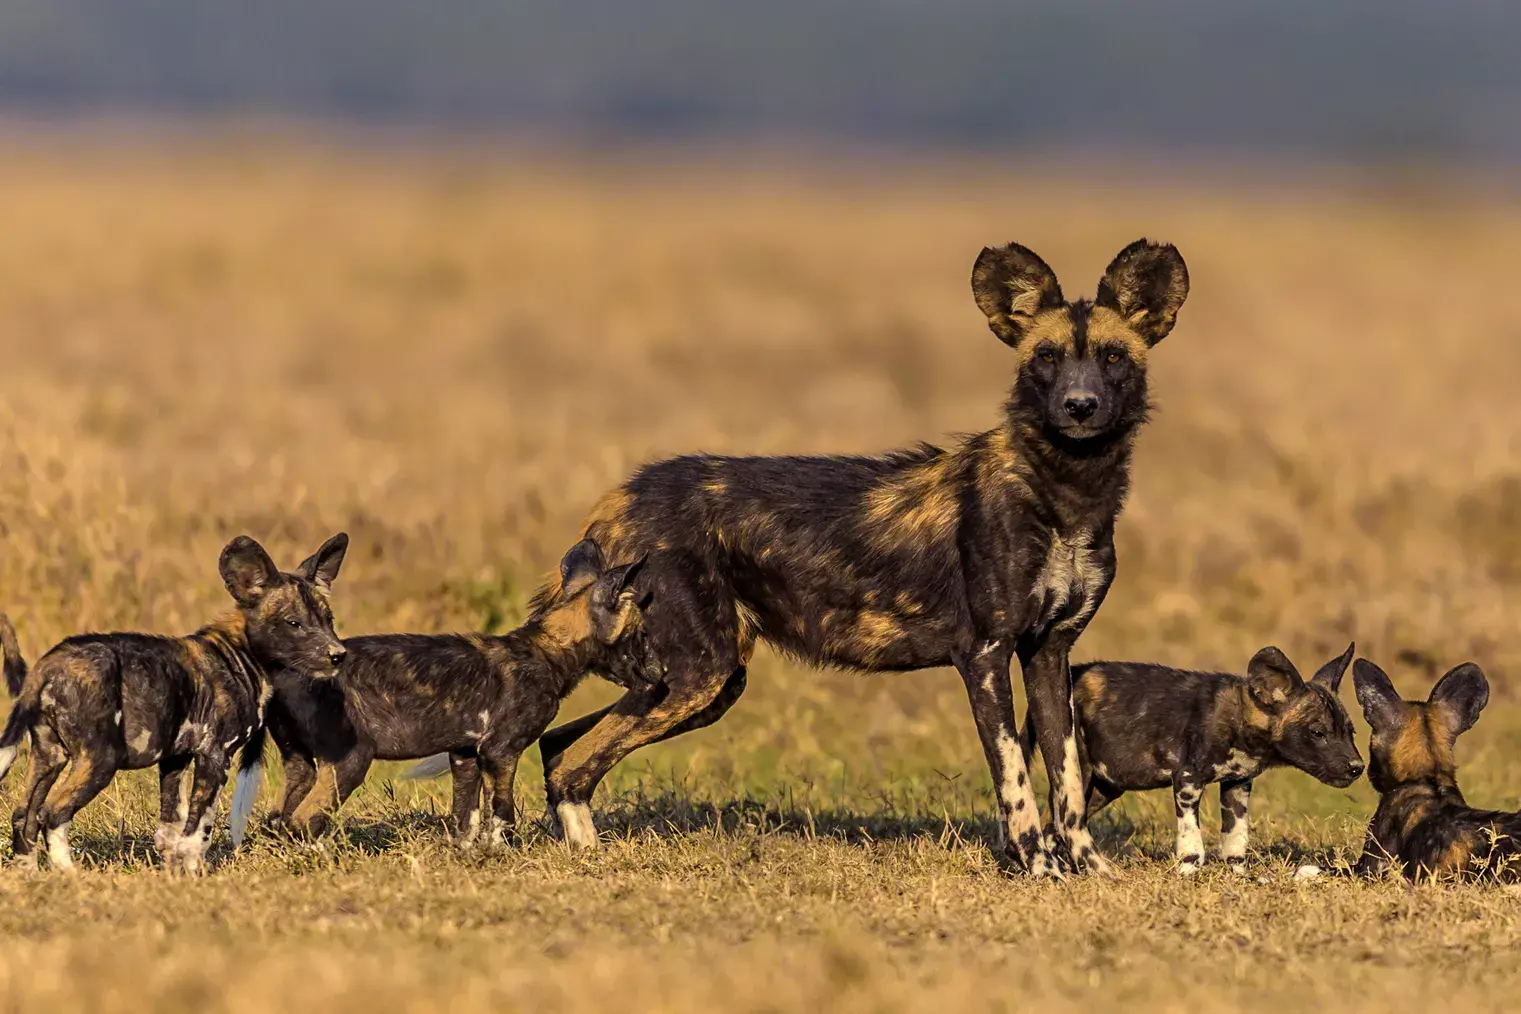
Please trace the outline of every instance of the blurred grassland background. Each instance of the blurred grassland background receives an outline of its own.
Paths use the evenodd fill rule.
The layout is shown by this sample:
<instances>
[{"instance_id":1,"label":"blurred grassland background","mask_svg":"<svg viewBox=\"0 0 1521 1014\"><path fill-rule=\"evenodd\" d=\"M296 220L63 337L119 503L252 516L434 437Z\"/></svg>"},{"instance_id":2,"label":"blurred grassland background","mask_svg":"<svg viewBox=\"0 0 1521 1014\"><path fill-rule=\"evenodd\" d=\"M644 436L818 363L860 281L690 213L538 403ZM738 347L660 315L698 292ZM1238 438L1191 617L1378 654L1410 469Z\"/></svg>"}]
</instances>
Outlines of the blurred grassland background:
<instances>
[{"instance_id":1,"label":"blurred grassland background","mask_svg":"<svg viewBox=\"0 0 1521 1014\"><path fill-rule=\"evenodd\" d=\"M1193 294L1150 367L1157 414L1140 439L1132 499L1119 525L1119 579L1075 654L1234 669L1271 642L1309 671L1353 640L1412 696L1467 658L1490 673L1494 703L1459 746L1464 788L1477 806L1515 807L1521 794L1521 427L1521 188L1520 7L1486 0L1112 4L1096 0L788 0L749 6L682 0L476 3L21 0L0 6L0 597L30 658L78 630L189 631L229 605L214 568L225 540L248 531L290 567L339 528L355 538L335 595L341 632L508 630L596 497L642 461L678 452L871 452L994 426L1012 377L968 292L979 248L1016 239L1051 262L1069 295L1090 294L1109 257L1141 234L1177 243L1190 265ZM456 854L442 831L446 785L397 781L398 765L379 765L332 839L313 845L260 836L195 882L164 876L150 847L157 791L150 773L123 775L75 824L86 871L75 881L0 869L0 1010L606 1011L1213 1010L1506 1010L1521 981L1516 897L1497 888L1292 881L1294 866L1355 856L1375 797L1365 781L1340 792L1288 771L1262 777L1254 802L1253 876L1171 876L1172 806L1165 793L1128 797L1095 822L1122 878L1039 885L1003 877L989 853L991 790L958 677L949 671L874 676L804 669L761 650L744 699L718 726L633 756L595 800L607 847L570 855L548 834L536 751L521 770L524 847L494 858ZM565 706L569 717L611 697L591 683Z\"/></svg>"}]
</instances>

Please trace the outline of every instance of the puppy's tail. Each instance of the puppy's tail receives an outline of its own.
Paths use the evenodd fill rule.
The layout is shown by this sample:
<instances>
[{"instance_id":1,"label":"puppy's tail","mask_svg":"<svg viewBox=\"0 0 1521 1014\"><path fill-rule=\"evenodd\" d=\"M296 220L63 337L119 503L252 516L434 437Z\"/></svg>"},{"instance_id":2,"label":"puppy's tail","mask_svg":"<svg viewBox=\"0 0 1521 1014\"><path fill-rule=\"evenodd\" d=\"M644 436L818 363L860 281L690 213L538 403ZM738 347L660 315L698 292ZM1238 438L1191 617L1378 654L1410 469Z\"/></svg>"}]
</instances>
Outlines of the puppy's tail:
<instances>
[{"instance_id":1,"label":"puppy's tail","mask_svg":"<svg viewBox=\"0 0 1521 1014\"><path fill-rule=\"evenodd\" d=\"M0 612L0 647L4 656L3 666L7 689L15 700L3 730L0 734L0 781L4 778L16 759L22 740L34 725L40 712L41 687L39 678L28 679L29 671L18 645L13 627L7 617Z\"/></svg>"},{"instance_id":2,"label":"puppy's tail","mask_svg":"<svg viewBox=\"0 0 1521 1014\"><path fill-rule=\"evenodd\" d=\"M244 838L263 777L263 755L267 728L261 723L254 731L242 748L235 788L230 810L231 837L234 849L239 848Z\"/></svg>"},{"instance_id":3,"label":"puppy's tail","mask_svg":"<svg viewBox=\"0 0 1521 1014\"><path fill-rule=\"evenodd\" d=\"M13 626L5 613L0 613L0 656L3 656L3 671L5 682L9 695L14 699L20 696L29 668L22 655Z\"/></svg>"},{"instance_id":4,"label":"puppy's tail","mask_svg":"<svg viewBox=\"0 0 1521 1014\"><path fill-rule=\"evenodd\" d=\"M417 780L434 778L450 771L450 758L448 753L440 753L425 758L403 773L402 778L410 780Z\"/></svg>"},{"instance_id":5,"label":"puppy's tail","mask_svg":"<svg viewBox=\"0 0 1521 1014\"><path fill-rule=\"evenodd\" d=\"M1033 757L1037 744L1036 731L1028 709L1027 709L1024 722L1021 728L1020 743L1025 764L1027 768L1033 763Z\"/></svg>"}]
</instances>

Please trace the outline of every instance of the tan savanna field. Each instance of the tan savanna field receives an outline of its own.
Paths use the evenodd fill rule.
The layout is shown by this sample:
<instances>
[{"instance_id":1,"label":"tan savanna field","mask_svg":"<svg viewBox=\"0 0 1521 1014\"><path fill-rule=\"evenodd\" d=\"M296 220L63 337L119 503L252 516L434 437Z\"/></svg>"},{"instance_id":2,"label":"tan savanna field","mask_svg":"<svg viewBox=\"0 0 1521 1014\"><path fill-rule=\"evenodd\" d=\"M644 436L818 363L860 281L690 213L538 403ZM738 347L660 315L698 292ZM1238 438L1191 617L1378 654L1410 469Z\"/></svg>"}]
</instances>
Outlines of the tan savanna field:
<instances>
[{"instance_id":1,"label":"tan savanna field","mask_svg":"<svg viewBox=\"0 0 1521 1014\"><path fill-rule=\"evenodd\" d=\"M1178 244L1194 284L1177 328L1151 358L1156 417L1141 437L1132 500L1119 525L1119 580L1075 654L1238 669L1262 644L1277 643L1308 672L1353 639L1412 696L1466 658L1486 667L1495 700L1458 752L1470 803L1510 808L1521 802L1521 202L1464 178L1120 170L985 161L795 162L695 155L595 157L317 145L252 136L134 146L83 140L13 141L0 150L0 596L31 659L69 632L126 628L185 633L227 606L215 559L227 538L248 531L288 567L340 528L355 539L334 597L341 633L502 629L517 622L538 575L557 561L595 497L643 460L677 452L872 451L994 425L1011 377L968 292L969 265L982 245L1018 239L1052 263L1069 294L1090 293L1110 256L1140 234ZM991 790L959 679L951 670L875 677L804 669L762 652L740 705L716 727L633 757L597 796L605 848L572 856L548 833L535 751L519 775L527 844L499 858L456 855L441 829L447 785L403 782L384 764L349 806L337 837L314 847L260 836L198 881L166 877L151 852L156 782L149 772L120 778L74 826L86 869L74 880L0 869L0 1010L646 1011L1193 1010L1508 1008L1521 982L1519 899L1498 888L1293 881L1294 865L1354 857L1375 797L1365 781L1340 792L1285 771L1263 776L1255 798L1253 876L1171 876L1172 805L1163 793L1130 797L1094 822L1121 878L1034 885L1000 875L989 852ZM612 693L588 684L561 711L569 718Z\"/></svg>"}]
</instances>

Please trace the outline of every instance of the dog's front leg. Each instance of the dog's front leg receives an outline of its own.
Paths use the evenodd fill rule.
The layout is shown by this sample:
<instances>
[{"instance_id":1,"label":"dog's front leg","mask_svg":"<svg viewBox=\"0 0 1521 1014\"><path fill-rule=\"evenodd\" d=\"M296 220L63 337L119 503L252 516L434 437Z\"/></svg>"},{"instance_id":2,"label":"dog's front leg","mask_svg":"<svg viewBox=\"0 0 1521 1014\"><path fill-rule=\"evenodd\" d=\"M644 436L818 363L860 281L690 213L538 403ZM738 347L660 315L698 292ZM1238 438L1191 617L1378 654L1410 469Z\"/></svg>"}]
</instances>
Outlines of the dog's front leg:
<instances>
[{"instance_id":1,"label":"dog's front leg","mask_svg":"<svg viewBox=\"0 0 1521 1014\"><path fill-rule=\"evenodd\" d=\"M1036 651L1024 667L1024 678L1031 711L1027 721L1033 722L1050 781L1052 822L1066 854L1078 872L1108 873L1111 867L1094 845L1087 824L1087 789L1079 750L1068 660L1068 643L1052 639Z\"/></svg>"},{"instance_id":2,"label":"dog's front leg","mask_svg":"<svg viewBox=\"0 0 1521 1014\"><path fill-rule=\"evenodd\" d=\"M997 639L977 642L968 654L955 658L956 667L964 679L978 733L983 746L992 777L999 810L999 844L1008 859L1033 876L1058 876L1059 865L1042 839L1039 812L1020 743L1014 716L1012 687L1009 672L1013 649Z\"/></svg>"},{"instance_id":3,"label":"dog's front leg","mask_svg":"<svg viewBox=\"0 0 1521 1014\"><path fill-rule=\"evenodd\" d=\"M1221 837L1220 854L1233 873L1244 873L1246 865L1246 854L1249 838L1249 806L1253 783L1250 778L1237 781L1222 781L1220 788L1221 820Z\"/></svg>"},{"instance_id":4,"label":"dog's front leg","mask_svg":"<svg viewBox=\"0 0 1521 1014\"><path fill-rule=\"evenodd\" d=\"M228 778L229 760L224 754L207 752L197 755L194 762L194 775L179 839L173 843L171 853L177 866L185 872L193 874L201 872L206 847L209 840L217 795Z\"/></svg>"},{"instance_id":5,"label":"dog's front leg","mask_svg":"<svg viewBox=\"0 0 1521 1014\"><path fill-rule=\"evenodd\" d=\"M1199 804L1202 798L1204 783L1185 767L1174 778L1175 810L1177 818L1177 834L1175 852L1177 860L1177 872L1182 876L1189 876L1198 871L1204 860L1204 850L1199 820Z\"/></svg>"}]
</instances>

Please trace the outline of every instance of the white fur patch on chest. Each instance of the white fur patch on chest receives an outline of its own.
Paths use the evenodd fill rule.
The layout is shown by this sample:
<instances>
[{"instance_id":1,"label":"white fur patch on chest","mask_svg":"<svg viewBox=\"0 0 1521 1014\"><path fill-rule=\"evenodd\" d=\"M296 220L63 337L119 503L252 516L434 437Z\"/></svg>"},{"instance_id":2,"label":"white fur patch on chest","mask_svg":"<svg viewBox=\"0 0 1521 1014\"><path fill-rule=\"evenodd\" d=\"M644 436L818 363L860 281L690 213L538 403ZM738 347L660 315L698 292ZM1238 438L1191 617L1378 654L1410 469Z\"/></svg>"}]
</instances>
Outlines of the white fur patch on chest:
<instances>
[{"instance_id":1,"label":"white fur patch on chest","mask_svg":"<svg viewBox=\"0 0 1521 1014\"><path fill-rule=\"evenodd\" d=\"M1215 766L1214 775L1215 779L1226 778L1237 779L1255 777L1260 771L1262 766L1260 761L1235 748L1231 748L1224 763Z\"/></svg>"},{"instance_id":2,"label":"white fur patch on chest","mask_svg":"<svg viewBox=\"0 0 1521 1014\"><path fill-rule=\"evenodd\" d=\"M1032 596L1042 603L1042 610L1037 619L1037 625L1046 626L1064 617L1064 624L1079 624L1085 622L1095 609L1095 600L1103 582L1103 575L1092 548L1091 533L1081 532L1068 536L1053 532L1049 549L1032 590Z\"/></svg>"}]
</instances>

